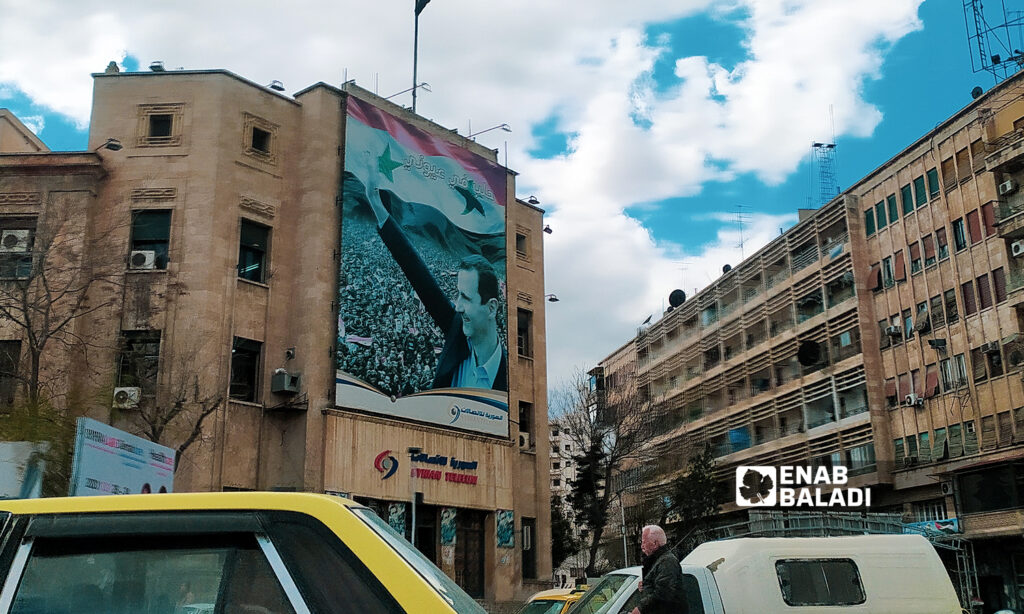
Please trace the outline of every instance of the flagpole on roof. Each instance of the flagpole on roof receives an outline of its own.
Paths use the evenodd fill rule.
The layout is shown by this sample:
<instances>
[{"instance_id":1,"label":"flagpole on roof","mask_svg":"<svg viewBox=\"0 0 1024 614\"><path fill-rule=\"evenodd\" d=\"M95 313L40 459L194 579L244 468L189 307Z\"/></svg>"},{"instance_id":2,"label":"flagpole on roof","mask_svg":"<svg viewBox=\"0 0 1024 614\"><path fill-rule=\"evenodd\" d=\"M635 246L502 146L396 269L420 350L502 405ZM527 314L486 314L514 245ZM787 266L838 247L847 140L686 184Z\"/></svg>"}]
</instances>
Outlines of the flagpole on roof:
<instances>
[{"instance_id":1,"label":"flagpole on roof","mask_svg":"<svg viewBox=\"0 0 1024 614\"><path fill-rule=\"evenodd\" d=\"M416 113L417 79L418 47L418 19L420 14L423 10L430 0L415 0L414 36L414 50L412 100L412 112Z\"/></svg>"}]
</instances>

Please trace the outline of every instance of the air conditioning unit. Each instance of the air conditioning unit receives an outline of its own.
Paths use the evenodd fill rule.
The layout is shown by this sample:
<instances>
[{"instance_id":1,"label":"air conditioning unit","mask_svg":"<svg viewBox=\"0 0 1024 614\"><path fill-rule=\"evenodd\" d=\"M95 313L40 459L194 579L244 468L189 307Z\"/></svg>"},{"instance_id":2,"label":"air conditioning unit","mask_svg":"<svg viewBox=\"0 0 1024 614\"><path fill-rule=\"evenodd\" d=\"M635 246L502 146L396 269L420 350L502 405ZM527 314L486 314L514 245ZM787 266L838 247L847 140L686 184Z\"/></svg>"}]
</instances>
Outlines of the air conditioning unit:
<instances>
[{"instance_id":1,"label":"air conditioning unit","mask_svg":"<svg viewBox=\"0 0 1024 614\"><path fill-rule=\"evenodd\" d=\"M888 336L901 336L902 332L900 326L889 326L885 328L885 334Z\"/></svg>"},{"instance_id":2,"label":"air conditioning unit","mask_svg":"<svg viewBox=\"0 0 1024 614\"><path fill-rule=\"evenodd\" d=\"M532 446L532 442L530 433L526 432L519 432L519 448L522 450L529 450Z\"/></svg>"},{"instance_id":3,"label":"air conditioning unit","mask_svg":"<svg viewBox=\"0 0 1024 614\"><path fill-rule=\"evenodd\" d=\"M1024 241L1015 241L1011 243L1011 253L1013 257L1017 258L1024 257Z\"/></svg>"},{"instance_id":4,"label":"air conditioning unit","mask_svg":"<svg viewBox=\"0 0 1024 614\"><path fill-rule=\"evenodd\" d=\"M1012 179L1008 179L998 185L998 192L1000 196L1009 195L1017 191L1018 186L1016 182Z\"/></svg>"},{"instance_id":5,"label":"air conditioning unit","mask_svg":"<svg viewBox=\"0 0 1024 614\"><path fill-rule=\"evenodd\" d=\"M916 394L912 394L905 395L905 405L910 406L923 406L923 399Z\"/></svg>"},{"instance_id":6,"label":"air conditioning unit","mask_svg":"<svg viewBox=\"0 0 1024 614\"><path fill-rule=\"evenodd\" d=\"M271 393L294 394L300 392L301 386L301 375L298 373L290 373L283 369L279 369L272 375L271 382Z\"/></svg>"},{"instance_id":7,"label":"air conditioning unit","mask_svg":"<svg viewBox=\"0 0 1024 614\"><path fill-rule=\"evenodd\" d=\"M0 231L0 253L21 253L28 252L30 248L29 241L30 241L31 231L27 229L12 229Z\"/></svg>"},{"instance_id":8,"label":"air conditioning unit","mask_svg":"<svg viewBox=\"0 0 1024 614\"><path fill-rule=\"evenodd\" d=\"M138 408L141 398L141 388L137 387L118 387L114 389L112 407L115 409L133 409Z\"/></svg>"},{"instance_id":9,"label":"air conditioning unit","mask_svg":"<svg viewBox=\"0 0 1024 614\"><path fill-rule=\"evenodd\" d=\"M940 490L942 495L947 496L953 495L953 491L954 489L952 481L944 481L940 483Z\"/></svg>"},{"instance_id":10,"label":"air conditioning unit","mask_svg":"<svg viewBox=\"0 0 1024 614\"><path fill-rule=\"evenodd\" d=\"M990 354L1000 354L1000 346L999 342L989 342L982 345L980 349L983 353Z\"/></svg>"},{"instance_id":11,"label":"air conditioning unit","mask_svg":"<svg viewBox=\"0 0 1024 614\"><path fill-rule=\"evenodd\" d=\"M131 269L140 270L151 270L156 268L156 252L152 250L134 250L130 253L129 264Z\"/></svg>"}]
</instances>

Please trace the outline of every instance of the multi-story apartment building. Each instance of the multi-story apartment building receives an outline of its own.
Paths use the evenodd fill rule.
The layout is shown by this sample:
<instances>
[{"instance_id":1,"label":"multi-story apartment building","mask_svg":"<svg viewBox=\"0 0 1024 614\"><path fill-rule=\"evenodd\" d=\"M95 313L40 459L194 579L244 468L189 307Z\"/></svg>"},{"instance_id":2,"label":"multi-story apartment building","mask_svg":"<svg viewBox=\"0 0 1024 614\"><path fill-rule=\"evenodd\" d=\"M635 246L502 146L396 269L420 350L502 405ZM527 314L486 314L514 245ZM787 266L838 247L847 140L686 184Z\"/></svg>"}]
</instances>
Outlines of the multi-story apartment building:
<instances>
[{"instance_id":1,"label":"multi-story apartment building","mask_svg":"<svg viewBox=\"0 0 1024 614\"><path fill-rule=\"evenodd\" d=\"M1024 305L1024 192L1018 185L1024 179L1024 76L1019 75L993 88L818 210L800 210L800 222L635 336L637 387L655 403L658 437L652 442L659 465L643 479L652 485L685 468L685 456L695 443L711 445L717 458L716 474L726 485L722 507L723 521L745 515L733 502L735 468L740 465L847 465L854 484L873 487L872 511L901 513L906 522L925 522L969 540L976 556L978 585L971 590L991 608L1024 606L1024 500L1018 492L1024 469L1024 414L1022 312Z\"/></svg>"},{"instance_id":2,"label":"multi-story apartment building","mask_svg":"<svg viewBox=\"0 0 1024 614\"><path fill-rule=\"evenodd\" d=\"M67 270L113 268L109 283L89 289L89 309L71 323L65 340L44 352L43 363L60 393L74 392L75 404L62 409L138 433L141 415L184 382L183 404L207 398L222 400L178 463L174 486L179 492L249 489L324 492L355 498L379 511L473 596L498 603L522 599L551 576L542 227L543 211L515 197L515 174L497 164L495 152L351 84L338 88L319 83L290 96L222 70L124 73L96 73L88 152L51 152L21 124L0 109L0 229L16 248L0 249L0 277L21 279L34 259L32 238L61 213L70 221L58 231L79 243ZM470 224L495 211L485 253L507 286L504 297L485 299L484 268L473 268L483 310L473 317L496 321L498 347L483 368L495 388L468 405L439 393L461 374L432 385L433 371L420 363L423 356L447 356L447 338L467 340L471 324L429 333L426 300L400 284L404 262L378 267L369 260L385 254L384 229L394 221L406 228L429 216L434 237L465 248L463 234L428 210L397 202L400 185L350 201L346 193L360 182L445 182L438 192L460 199L456 222ZM467 272L418 235L407 240L442 272L435 284L450 294ZM8 373L24 362L23 330L0 324L0 372ZM187 412L167 426L162 443L176 448L192 431ZM140 390L137 402L111 402L114 386ZM389 200L375 230L370 219L374 196ZM400 149L428 148L434 157L399 157ZM483 168L475 183L450 169ZM381 316L386 324L363 330L353 323Z\"/></svg>"}]
</instances>

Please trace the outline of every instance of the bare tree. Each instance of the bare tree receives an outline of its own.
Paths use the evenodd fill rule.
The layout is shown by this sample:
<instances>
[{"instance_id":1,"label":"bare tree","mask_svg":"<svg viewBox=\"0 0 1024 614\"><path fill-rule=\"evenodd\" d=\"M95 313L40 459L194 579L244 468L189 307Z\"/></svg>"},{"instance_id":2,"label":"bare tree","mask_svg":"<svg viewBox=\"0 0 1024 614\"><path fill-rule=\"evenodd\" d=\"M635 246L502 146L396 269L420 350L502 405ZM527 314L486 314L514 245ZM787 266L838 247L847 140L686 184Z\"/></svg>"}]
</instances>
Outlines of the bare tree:
<instances>
[{"instance_id":1,"label":"bare tree","mask_svg":"<svg viewBox=\"0 0 1024 614\"><path fill-rule=\"evenodd\" d=\"M655 430L651 416L651 403L644 391L638 387L634 369L628 367L619 372L619 376L608 386L593 383L586 373L578 372L569 383L552 395L553 418L559 422L578 451L571 460L576 463L576 479L571 481L571 491L568 497L576 519L587 530L584 539L589 553L586 571L587 575L594 575L599 550L613 501L622 495L612 487L614 477L625 468L642 464L647 457L649 441Z\"/></svg>"},{"instance_id":2,"label":"bare tree","mask_svg":"<svg viewBox=\"0 0 1024 614\"><path fill-rule=\"evenodd\" d=\"M163 381L153 386L157 381L157 362L153 354L138 350L138 346L122 350L120 369L123 375L129 372L146 394L133 418L138 434L154 442L174 448L178 458L194 443L201 438L205 420L220 409L225 401L224 389L206 380L202 367L201 348L193 347L179 348L173 359L166 361Z\"/></svg>"}]
</instances>

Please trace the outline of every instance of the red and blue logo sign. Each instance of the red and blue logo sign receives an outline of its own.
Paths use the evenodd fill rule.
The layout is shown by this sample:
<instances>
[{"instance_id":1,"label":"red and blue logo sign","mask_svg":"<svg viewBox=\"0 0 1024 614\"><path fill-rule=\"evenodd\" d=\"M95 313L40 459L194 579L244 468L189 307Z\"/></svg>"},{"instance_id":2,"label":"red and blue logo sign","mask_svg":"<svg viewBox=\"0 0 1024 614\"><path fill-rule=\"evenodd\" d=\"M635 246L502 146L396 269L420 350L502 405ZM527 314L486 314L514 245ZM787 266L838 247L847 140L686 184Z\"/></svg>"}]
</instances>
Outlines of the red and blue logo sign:
<instances>
[{"instance_id":1,"label":"red and blue logo sign","mask_svg":"<svg viewBox=\"0 0 1024 614\"><path fill-rule=\"evenodd\" d=\"M394 475L398 468L398 461L395 457L391 455L391 450L386 450L377 455L374 461L374 465L375 469L383 474L382 480L387 479Z\"/></svg>"}]
</instances>

